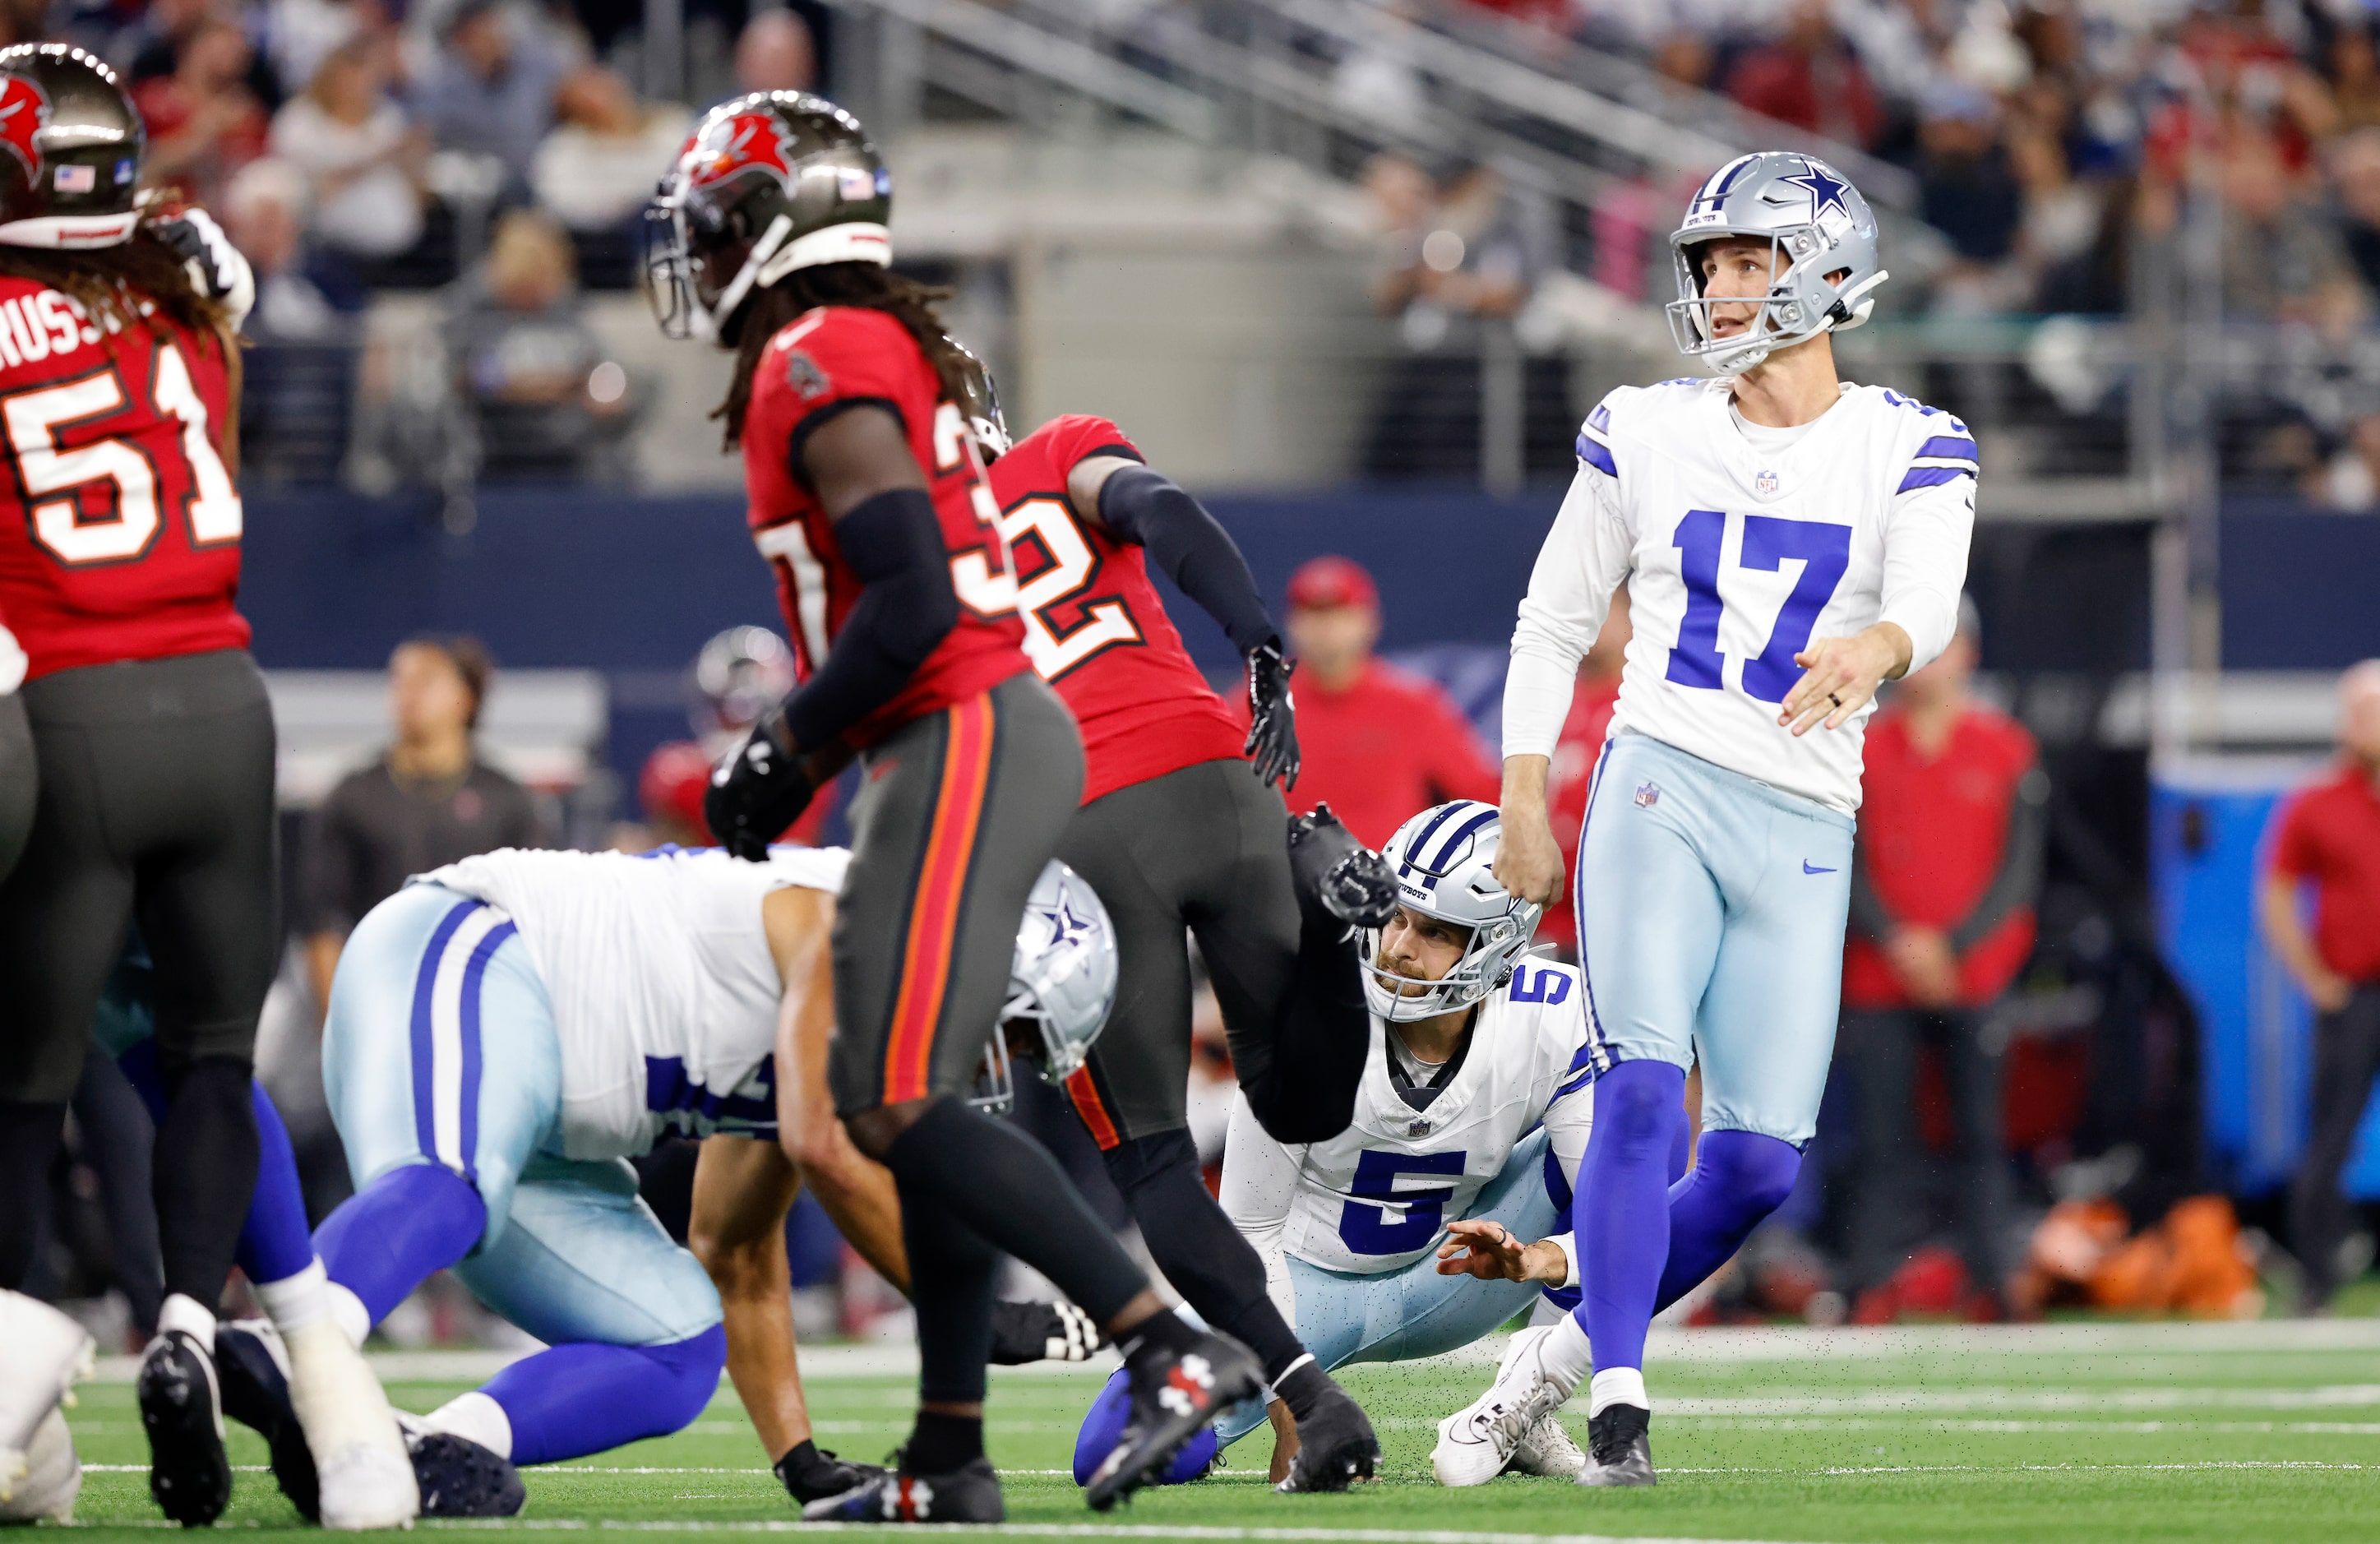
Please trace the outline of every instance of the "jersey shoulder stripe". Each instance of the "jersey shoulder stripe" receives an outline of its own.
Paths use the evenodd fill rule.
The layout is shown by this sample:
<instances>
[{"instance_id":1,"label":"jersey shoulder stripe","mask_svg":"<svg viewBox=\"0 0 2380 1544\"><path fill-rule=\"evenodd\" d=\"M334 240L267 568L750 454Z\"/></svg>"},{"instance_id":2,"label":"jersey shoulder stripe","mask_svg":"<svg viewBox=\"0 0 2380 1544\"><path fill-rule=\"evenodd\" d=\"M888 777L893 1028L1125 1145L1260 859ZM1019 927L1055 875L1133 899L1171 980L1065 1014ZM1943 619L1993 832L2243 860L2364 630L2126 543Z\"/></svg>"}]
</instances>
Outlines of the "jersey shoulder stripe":
<instances>
[{"instance_id":1,"label":"jersey shoulder stripe","mask_svg":"<svg viewBox=\"0 0 2380 1544\"><path fill-rule=\"evenodd\" d=\"M1954 415L1888 388L1878 392L1882 402L1900 414L1901 432L1916 438L1894 496L1977 477L1980 468L1977 444L1969 427Z\"/></svg>"}]
</instances>

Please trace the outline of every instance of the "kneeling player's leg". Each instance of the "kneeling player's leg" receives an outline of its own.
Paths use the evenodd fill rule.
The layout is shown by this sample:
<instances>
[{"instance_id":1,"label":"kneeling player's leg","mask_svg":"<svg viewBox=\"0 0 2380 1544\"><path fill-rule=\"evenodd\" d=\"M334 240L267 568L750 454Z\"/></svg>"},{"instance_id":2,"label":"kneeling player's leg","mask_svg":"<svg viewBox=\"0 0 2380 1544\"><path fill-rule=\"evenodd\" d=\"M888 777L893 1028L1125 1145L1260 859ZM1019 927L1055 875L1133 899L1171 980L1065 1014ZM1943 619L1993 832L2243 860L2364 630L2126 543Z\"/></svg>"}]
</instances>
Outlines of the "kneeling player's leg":
<instances>
[{"instance_id":1,"label":"kneeling player's leg","mask_svg":"<svg viewBox=\"0 0 2380 1544\"><path fill-rule=\"evenodd\" d=\"M562 1074L550 1003L513 925L496 909L433 885L413 885L374 908L350 937L334 980L324 1038L325 1092L358 1190L315 1235L346 1327L357 1341L429 1275L500 1237L521 1170L558 1119Z\"/></svg>"},{"instance_id":2,"label":"kneeling player's leg","mask_svg":"<svg viewBox=\"0 0 2380 1544\"><path fill-rule=\"evenodd\" d=\"M1852 836L1850 820L1809 806L1806 813L1767 802L1746 808L1742 839L1727 845L1721 862L1731 910L1698 1023L1704 1089L1704 1131L1694 1173L1675 1188L1671 1208L1672 1243L1661 1289L1664 1303L1682 1295L1733 1255L1755 1226L1785 1200L1798 1173L1801 1152L1814 1135L1838 1023L1841 942L1847 915Z\"/></svg>"},{"instance_id":3,"label":"kneeling player's leg","mask_svg":"<svg viewBox=\"0 0 2380 1544\"><path fill-rule=\"evenodd\" d=\"M1595 1087L1595 1121L1576 1187L1574 1230L1583 1258L1581 1307L1574 1316L1591 1342L1599 1395L1616 1388L1640 1404L1643 1344L1669 1249L1669 1169L1683 1114L1684 1071L1693 1058L1691 1031L1720 942L1725 915L1718 886L1704 858L1710 814L1705 800L1689 797L1692 760L1640 736L1623 736L1605 750L1581 839L1574 897L1585 960L1589 1047L1604 1069Z\"/></svg>"},{"instance_id":4,"label":"kneeling player's leg","mask_svg":"<svg viewBox=\"0 0 2380 1544\"><path fill-rule=\"evenodd\" d=\"M533 1158L512 1193L505 1226L486 1247L455 1266L456 1277L494 1311L550 1346L512 1365L479 1391L461 1396L425 1419L428 1427L468 1439L519 1465L556 1462L677 1431L696 1418L717 1392L726 1346L717 1291L694 1256L674 1244L637 1195L636 1173L624 1162L585 1162Z\"/></svg>"}]
</instances>

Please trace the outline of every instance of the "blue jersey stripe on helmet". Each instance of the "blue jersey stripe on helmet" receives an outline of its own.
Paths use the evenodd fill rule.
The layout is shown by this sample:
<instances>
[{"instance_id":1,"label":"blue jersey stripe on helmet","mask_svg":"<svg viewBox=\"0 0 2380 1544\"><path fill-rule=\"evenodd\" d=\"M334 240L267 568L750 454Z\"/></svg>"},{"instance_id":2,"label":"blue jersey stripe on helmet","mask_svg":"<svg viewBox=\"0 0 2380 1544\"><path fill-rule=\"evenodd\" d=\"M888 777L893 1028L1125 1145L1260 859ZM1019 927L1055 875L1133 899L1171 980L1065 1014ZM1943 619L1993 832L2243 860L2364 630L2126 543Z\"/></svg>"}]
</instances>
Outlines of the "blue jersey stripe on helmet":
<instances>
[{"instance_id":1,"label":"blue jersey stripe on helmet","mask_svg":"<svg viewBox=\"0 0 2380 1544\"><path fill-rule=\"evenodd\" d=\"M1959 478L1973 478L1975 474L1973 469L1965 467L1924 467L1911 468L1896 491L1897 494L1949 482Z\"/></svg>"},{"instance_id":2,"label":"blue jersey stripe on helmet","mask_svg":"<svg viewBox=\"0 0 2380 1544\"><path fill-rule=\"evenodd\" d=\"M1616 460L1609 449L1585 433L1580 433L1576 443L1576 452L1580 460L1616 479L1617 475Z\"/></svg>"},{"instance_id":3,"label":"blue jersey stripe on helmet","mask_svg":"<svg viewBox=\"0 0 2380 1544\"><path fill-rule=\"evenodd\" d=\"M1419 866L1423 850L1432 833L1457 816L1473 801L1457 799L1438 809L1433 818L1406 845L1402 865L1410 869Z\"/></svg>"},{"instance_id":4,"label":"blue jersey stripe on helmet","mask_svg":"<svg viewBox=\"0 0 2380 1544\"><path fill-rule=\"evenodd\" d=\"M1961 457L1973 460L1977 455L1977 445L1973 440L1956 436L1938 436L1928 439L1916 453L1918 457Z\"/></svg>"},{"instance_id":5,"label":"blue jersey stripe on helmet","mask_svg":"<svg viewBox=\"0 0 2380 1544\"><path fill-rule=\"evenodd\" d=\"M1608 432L1609 425L1609 417L1608 405L1598 404L1586 421L1586 428L1593 430Z\"/></svg>"}]
</instances>

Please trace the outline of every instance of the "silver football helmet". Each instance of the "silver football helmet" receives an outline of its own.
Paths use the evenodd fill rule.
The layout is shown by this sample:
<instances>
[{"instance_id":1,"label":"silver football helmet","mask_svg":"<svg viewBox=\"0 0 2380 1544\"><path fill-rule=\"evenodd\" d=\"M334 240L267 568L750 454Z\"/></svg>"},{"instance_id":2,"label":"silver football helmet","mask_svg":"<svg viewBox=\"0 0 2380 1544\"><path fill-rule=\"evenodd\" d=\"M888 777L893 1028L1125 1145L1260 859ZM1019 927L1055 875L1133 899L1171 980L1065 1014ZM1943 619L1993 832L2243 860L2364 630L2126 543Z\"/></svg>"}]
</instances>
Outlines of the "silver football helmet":
<instances>
[{"instance_id":1,"label":"silver football helmet","mask_svg":"<svg viewBox=\"0 0 2380 1544\"><path fill-rule=\"evenodd\" d=\"M1721 374L1733 375L1760 363L1773 351L1827 332L1849 330L1869 320L1876 290L1889 275L1879 264L1877 225L1868 203L1851 183L1820 160L1795 152L1771 152L1743 155L1723 166L1700 187L1679 228L1670 237L1679 298L1665 310L1680 351L1704 360ZM1721 237L1747 237L1771 243L1770 285L1748 330L1730 337L1713 337L1709 312L1715 305L1745 303L1747 298L1706 298L1695 248Z\"/></svg>"},{"instance_id":2,"label":"silver football helmet","mask_svg":"<svg viewBox=\"0 0 2380 1544\"><path fill-rule=\"evenodd\" d=\"M1117 994L1120 967L1115 930L1103 904L1086 881L1061 861L1051 859L1030 893L1016 938L1009 995L1000 1024L988 1043L972 1103L990 1113L1005 1112L1014 1103L1013 1063L1008 1041L1011 1026L1026 1025L1038 1031L1040 1073L1051 1083L1060 1082L1085 1064L1088 1050L1104 1027Z\"/></svg>"},{"instance_id":3,"label":"silver football helmet","mask_svg":"<svg viewBox=\"0 0 2380 1544\"><path fill-rule=\"evenodd\" d=\"M1511 895L1496 880L1491 866L1500 847L1500 821L1495 805L1459 799L1425 810L1401 826L1381 855L1396 877L1398 905L1472 931L1466 951L1443 979L1427 982L1385 969L1378 962L1382 930L1366 930L1363 942L1365 989L1371 1012L1386 1021L1407 1022L1428 1018L1475 1003L1506 981L1531 942L1543 907Z\"/></svg>"}]
</instances>

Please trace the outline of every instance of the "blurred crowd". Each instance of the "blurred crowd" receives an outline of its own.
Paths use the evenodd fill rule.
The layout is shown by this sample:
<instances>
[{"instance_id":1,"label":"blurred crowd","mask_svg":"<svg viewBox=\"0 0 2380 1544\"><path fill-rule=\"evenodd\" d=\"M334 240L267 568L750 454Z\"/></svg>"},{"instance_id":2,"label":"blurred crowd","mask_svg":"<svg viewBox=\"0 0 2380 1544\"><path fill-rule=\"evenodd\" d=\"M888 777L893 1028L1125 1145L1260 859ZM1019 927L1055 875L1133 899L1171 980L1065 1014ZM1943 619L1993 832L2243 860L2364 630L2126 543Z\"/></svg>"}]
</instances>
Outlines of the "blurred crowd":
<instances>
[{"instance_id":1,"label":"blurred crowd","mask_svg":"<svg viewBox=\"0 0 2380 1544\"><path fill-rule=\"evenodd\" d=\"M2353 511L2380 507L2380 79L2372 8L2359 0L1410 0L1390 9L1423 24L1497 41L1556 72L1576 71L1580 48L1633 60L1672 91L1714 93L1747 112L1904 169L1917 187L1915 211L1942 241L1923 261L1896 261L1894 313L1957 320L2061 316L2109 320L2140 309L2145 295L2175 313L2231 323L2219 365L2223 480ZM1366 180L1384 237L1379 302L1414 329L1442 328L1440 315L1514 315L1545 260L1510 238L1511 220L1468 216L1470 231L1503 227L1475 257L1451 241L1430 255L1405 236L1425 201L1449 212L1425 227L1465 233L1465 208L1482 202L1474 170L1450 166L1433 180L1384 159ZM1706 166L1617 184L1594 208L1585 263L1597 282L1632 300L1665 301L1672 283L1666 236ZM2025 380L1993 389L2032 395L2047 415L2119 417L2122 377L2068 331L2037 338ZM1342 103L1376 115L1426 107L1428 76L1387 48L1342 58L1335 81ZM2190 278L2183 235L2194 198L2219 228ZM1958 398L1967 383L1925 382L1928 399ZM1383 418L1379 439L1392 463L1402 426ZM2108 473L2121 465L2044 468Z\"/></svg>"}]
</instances>

